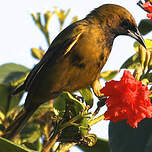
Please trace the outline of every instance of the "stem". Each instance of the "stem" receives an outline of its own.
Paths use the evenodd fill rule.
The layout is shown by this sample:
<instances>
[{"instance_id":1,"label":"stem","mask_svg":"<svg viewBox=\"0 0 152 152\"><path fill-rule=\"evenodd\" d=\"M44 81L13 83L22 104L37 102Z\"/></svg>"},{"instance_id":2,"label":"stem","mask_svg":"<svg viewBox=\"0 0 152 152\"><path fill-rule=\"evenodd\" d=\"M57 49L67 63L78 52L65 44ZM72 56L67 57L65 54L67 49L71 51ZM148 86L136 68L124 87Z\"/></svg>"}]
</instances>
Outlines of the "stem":
<instances>
[{"instance_id":1,"label":"stem","mask_svg":"<svg viewBox=\"0 0 152 152\"><path fill-rule=\"evenodd\" d=\"M47 32L42 31L46 39L48 46L50 46L50 41L49 34L48 30Z\"/></svg>"},{"instance_id":2,"label":"stem","mask_svg":"<svg viewBox=\"0 0 152 152\"><path fill-rule=\"evenodd\" d=\"M74 142L70 143L62 144L62 142L59 146L59 148L55 151L58 152L68 152L71 147L77 144Z\"/></svg>"},{"instance_id":3,"label":"stem","mask_svg":"<svg viewBox=\"0 0 152 152\"><path fill-rule=\"evenodd\" d=\"M42 152L50 152L51 149L58 139L60 135L60 133L56 134L52 139L52 140L47 143L44 147Z\"/></svg>"},{"instance_id":4,"label":"stem","mask_svg":"<svg viewBox=\"0 0 152 152\"><path fill-rule=\"evenodd\" d=\"M72 123L76 121L81 118L81 115L78 115L76 116L67 122L62 125L59 129L61 131L65 128L72 125Z\"/></svg>"},{"instance_id":5,"label":"stem","mask_svg":"<svg viewBox=\"0 0 152 152\"><path fill-rule=\"evenodd\" d=\"M106 103L107 97L100 97L99 100L98 104L97 102L97 107L93 114L91 118L91 120L98 114L100 110Z\"/></svg>"},{"instance_id":6,"label":"stem","mask_svg":"<svg viewBox=\"0 0 152 152\"><path fill-rule=\"evenodd\" d=\"M104 114L94 119L89 122L90 127L102 120L104 119Z\"/></svg>"}]
</instances>

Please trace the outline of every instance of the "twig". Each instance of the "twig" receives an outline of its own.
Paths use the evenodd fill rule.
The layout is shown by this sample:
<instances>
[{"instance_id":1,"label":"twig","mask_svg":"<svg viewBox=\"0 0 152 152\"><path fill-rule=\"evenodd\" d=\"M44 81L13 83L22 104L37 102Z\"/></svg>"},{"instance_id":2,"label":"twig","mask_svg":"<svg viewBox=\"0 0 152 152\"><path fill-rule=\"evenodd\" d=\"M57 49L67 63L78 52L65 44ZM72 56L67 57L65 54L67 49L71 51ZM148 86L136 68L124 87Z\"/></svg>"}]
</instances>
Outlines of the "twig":
<instances>
[{"instance_id":1,"label":"twig","mask_svg":"<svg viewBox=\"0 0 152 152\"><path fill-rule=\"evenodd\" d=\"M71 147L77 144L74 142L70 143L63 144L61 143L56 151L57 152L68 152Z\"/></svg>"},{"instance_id":2,"label":"twig","mask_svg":"<svg viewBox=\"0 0 152 152\"><path fill-rule=\"evenodd\" d=\"M90 121L89 124L90 127L102 120L104 119L104 115L102 115Z\"/></svg>"},{"instance_id":3,"label":"twig","mask_svg":"<svg viewBox=\"0 0 152 152\"><path fill-rule=\"evenodd\" d=\"M53 139L49 141L43 149L43 151L41 152L50 152L51 149L58 139L60 135L60 133L59 133L54 136L56 137L51 138Z\"/></svg>"}]
</instances>

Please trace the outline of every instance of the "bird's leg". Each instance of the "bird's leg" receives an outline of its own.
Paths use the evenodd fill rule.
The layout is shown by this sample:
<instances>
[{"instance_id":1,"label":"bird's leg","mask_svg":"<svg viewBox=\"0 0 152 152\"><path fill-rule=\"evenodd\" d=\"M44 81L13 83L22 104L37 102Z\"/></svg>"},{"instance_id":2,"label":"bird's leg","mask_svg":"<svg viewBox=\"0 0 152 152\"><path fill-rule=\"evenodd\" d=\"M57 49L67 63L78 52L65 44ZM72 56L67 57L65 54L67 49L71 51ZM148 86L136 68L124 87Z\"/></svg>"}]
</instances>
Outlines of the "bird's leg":
<instances>
[{"instance_id":1,"label":"bird's leg","mask_svg":"<svg viewBox=\"0 0 152 152\"><path fill-rule=\"evenodd\" d=\"M103 97L105 96L99 91L103 88L102 87L100 83L99 79L97 79L92 83L92 87L95 94L98 98L99 100L97 104L97 107L92 117L90 118L92 119L97 115L101 108L102 107L106 104L107 97Z\"/></svg>"},{"instance_id":2,"label":"bird's leg","mask_svg":"<svg viewBox=\"0 0 152 152\"><path fill-rule=\"evenodd\" d=\"M92 84L92 88L95 94L98 98L102 97L104 95L99 91L103 88L102 87L100 83L99 79L96 79Z\"/></svg>"}]
</instances>

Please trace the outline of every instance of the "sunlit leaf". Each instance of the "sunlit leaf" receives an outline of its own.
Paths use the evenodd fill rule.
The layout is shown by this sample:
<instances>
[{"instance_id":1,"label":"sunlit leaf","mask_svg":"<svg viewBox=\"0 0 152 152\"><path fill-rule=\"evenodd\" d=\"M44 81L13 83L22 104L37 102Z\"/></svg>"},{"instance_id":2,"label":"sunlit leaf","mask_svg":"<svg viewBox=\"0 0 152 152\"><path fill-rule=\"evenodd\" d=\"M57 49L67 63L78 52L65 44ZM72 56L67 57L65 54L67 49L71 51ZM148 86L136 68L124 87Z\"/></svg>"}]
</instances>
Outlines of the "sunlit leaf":
<instances>
[{"instance_id":1,"label":"sunlit leaf","mask_svg":"<svg viewBox=\"0 0 152 152\"><path fill-rule=\"evenodd\" d=\"M1 66L0 67L0 99L0 110L5 114L10 110L16 106L19 102L21 98L22 94L19 94L15 96L11 96L12 91L16 85L17 85L24 82L24 76L25 78L27 71L28 73L29 69L21 65L10 63L9 64L5 64ZM23 78L23 81L20 80L22 80ZM18 82L19 81L21 82ZM19 83L16 83L17 82Z\"/></svg>"},{"instance_id":2,"label":"sunlit leaf","mask_svg":"<svg viewBox=\"0 0 152 152\"><path fill-rule=\"evenodd\" d=\"M32 152L32 150L25 148L23 148L23 147L12 142L1 137L0 138L0 151L3 152Z\"/></svg>"},{"instance_id":3,"label":"sunlit leaf","mask_svg":"<svg viewBox=\"0 0 152 152\"><path fill-rule=\"evenodd\" d=\"M42 116L47 112L53 111L53 102L52 105L49 101L48 103L44 104L41 105L35 112L32 116L30 120L30 122L31 122L38 119Z\"/></svg>"},{"instance_id":4,"label":"sunlit leaf","mask_svg":"<svg viewBox=\"0 0 152 152\"><path fill-rule=\"evenodd\" d=\"M118 73L119 72L121 71L117 70L108 70L110 71L103 72L100 74L101 78L105 79L107 81L112 80Z\"/></svg>"},{"instance_id":5,"label":"sunlit leaf","mask_svg":"<svg viewBox=\"0 0 152 152\"><path fill-rule=\"evenodd\" d=\"M0 111L0 125L5 118L5 115Z\"/></svg>"},{"instance_id":6,"label":"sunlit leaf","mask_svg":"<svg viewBox=\"0 0 152 152\"><path fill-rule=\"evenodd\" d=\"M31 49L32 55L33 57L40 60L43 56L45 53L43 50L35 48L33 48Z\"/></svg>"},{"instance_id":7,"label":"sunlit leaf","mask_svg":"<svg viewBox=\"0 0 152 152\"><path fill-rule=\"evenodd\" d=\"M76 22L77 20L78 22L78 16L74 16L72 19L72 23Z\"/></svg>"},{"instance_id":8,"label":"sunlit leaf","mask_svg":"<svg viewBox=\"0 0 152 152\"><path fill-rule=\"evenodd\" d=\"M9 83L14 82L25 76L25 74L30 70L26 67L18 64L10 63L8 64L4 64L0 66L0 83Z\"/></svg>"},{"instance_id":9,"label":"sunlit leaf","mask_svg":"<svg viewBox=\"0 0 152 152\"><path fill-rule=\"evenodd\" d=\"M79 91L82 96L85 100L86 104L90 106L91 109L93 105L93 95L90 88L83 88L85 89L80 89Z\"/></svg>"},{"instance_id":10,"label":"sunlit leaf","mask_svg":"<svg viewBox=\"0 0 152 152\"><path fill-rule=\"evenodd\" d=\"M9 88L11 87L6 84L0 84L0 111L4 113L2 114L5 114L17 105L18 105L19 102L21 98L22 94L18 94L14 96L10 96L10 95L12 91L13 90Z\"/></svg>"},{"instance_id":11,"label":"sunlit leaf","mask_svg":"<svg viewBox=\"0 0 152 152\"><path fill-rule=\"evenodd\" d=\"M148 39L144 39L145 43L147 48L152 48L152 40ZM139 47L140 43L136 41L134 44L134 48L137 53L139 51Z\"/></svg>"},{"instance_id":12,"label":"sunlit leaf","mask_svg":"<svg viewBox=\"0 0 152 152\"><path fill-rule=\"evenodd\" d=\"M55 6L54 12L58 17L60 24L60 30L62 30L64 22L66 18L69 14L71 10L72 9L68 9L66 13L65 11L61 9L62 10L58 10L57 6L56 8Z\"/></svg>"},{"instance_id":13,"label":"sunlit leaf","mask_svg":"<svg viewBox=\"0 0 152 152\"><path fill-rule=\"evenodd\" d=\"M63 116L65 111L66 105L66 101L65 94L62 94L56 98L55 99L53 106L54 106L54 111L56 115Z\"/></svg>"},{"instance_id":14,"label":"sunlit leaf","mask_svg":"<svg viewBox=\"0 0 152 152\"><path fill-rule=\"evenodd\" d=\"M78 113L83 109L85 109L85 105L81 102L75 98L68 92L65 92L63 93L55 99L54 103L54 107L56 112L56 114L63 116L64 112L65 112L66 104L69 103L72 105L75 110L76 113Z\"/></svg>"},{"instance_id":15,"label":"sunlit leaf","mask_svg":"<svg viewBox=\"0 0 152 152\"><path fill-rule=\"evenodd\" d=\"M140 65L140 61L139 54L137 53L132 56L126 61L125 62L121 67L121 69L135 69L136 67L136 66Z\"/></svg>"},{"instance_id":16,"label":"sunlit leaf","mask_svg":"<svg viewBox=\"0 0 152 152\"><path fill-rule=\"evenodd\" d=\"M52 17L53 13L50 12L50 11L46 11L48 12L45 12L44 16L45 20L45 27L48 32L48 30L49 24Z\"/></svg>"},{"instance_id":17,"label":"sunlit leaf","mask_svg":"<svg viewBox=\"0 0 152 152\"><path fill-rule=\"evenodd\" d=\"M38 139L41 135L41 131L40 124L36 123L28 123L24 128L21 133L20 137L23 143L26 142L32 143L36 141L37 139L38 141Z\"/></svg>"},{"instance_id":18,"label":"sunlit leaf","mask_svg":"<svg viewBox=\"0 0 152 152\"><path fill-rule=\"evenodd\" d=\"M28 148L36 151L37 152L42 152L42 150L43 146L41 140L40 142L40 138L33 143L29 143L27 142L23 144Z\"/></svg>"},{"instance_id":19,"label":"sunlit leaf","mask_svg":"<svg viewBox=\"0 0 152 152\"><path fill-rule=\"evenodd\" d=\"M147 79L149 82L149 84L152 84L152 73L147 73L141 78L143 79Z\"/></svg>"}]
</instances>

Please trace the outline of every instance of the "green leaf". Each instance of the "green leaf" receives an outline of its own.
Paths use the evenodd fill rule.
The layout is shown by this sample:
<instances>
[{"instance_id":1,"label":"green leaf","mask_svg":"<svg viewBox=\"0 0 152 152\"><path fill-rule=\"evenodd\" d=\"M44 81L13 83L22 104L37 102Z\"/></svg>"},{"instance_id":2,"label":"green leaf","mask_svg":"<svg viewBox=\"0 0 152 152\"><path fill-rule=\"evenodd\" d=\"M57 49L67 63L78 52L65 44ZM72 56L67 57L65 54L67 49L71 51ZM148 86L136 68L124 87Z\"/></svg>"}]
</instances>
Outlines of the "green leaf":
<instances>
[{"instance_id":1,"label":"green leaf","mask_svg":"<svg viewBox=\"0 0 152 152\"><path fill-rule=\"evenodd\" d=\"M112 80L118 73L119 72L121 71L119 70L108 70L110 71L103 72L100 74L101 78L105 79L107 81Z\"/></svg>"},{"instance_id":2,"label":"green leaf","mask_svg":"<svg viewBox=\"0 0 152 152\"><path fill-rule=\"evenodd\" d=\"M25 146L30 149L35 150L38 152L42 152L43 146L41 140L40 142L40 137L38 140L33 143L24 143Z\"/></svg>"},{"instance_id":3,"label":"green leaf","mask_svg":"<svg viewBox=\"0 0 152 152\"><path fill-rule=\"evenodd\" d=\"M65 111L66 105L66 104L70 104L74 108L76 113L78 114L82 109L85 109L85 105L81 102L75 98L68 92L65 92L63 93L55 99L54 104L54 109L56 114L62 116L63 116Z\"/></svg>"},{"instance_id":4,"label":"green leaf","mask_svg":"<svg viewBox=\"0 0 152 152\"><path fill-rule=\"evenodd\" d=\"M147 48L152 48L152 40L148 39L144 39L144 41L146 45ZM136 52L139 52L139 47L140 43L136 41L134 44L134 48Z\"/></svg>"},{"instance_id":5,"label":"green leaf","mask_svg":"<svg viewBox=\"0 0 152 152\"><path fill-rule=\"evenodd\" d=\"M5 114L17 105L18 105L19 102L21 98L22 94L19 94L15 96L10 96L12 91L14 88L14 87L23 82L26 74L29 70L29 69L21 65L10 63L9 64L5 64L1 66L0 67L0 74L1 72L0 79L0 110Z\"/></svg>"},{"instance_id":6,"label":"green leaf","mask_svg":"<svg viewBox=\"0 0 152 152\"><path fill-rule=\"evenodd\" d=\"M49 26L49 24L52 17L53 13L52 13L49 11L48 11L44 13L45 23L45 27L48 32Z\"/></svg>"},{"instance_id":7,"label":"green leaf","mask_svg":"<svg viewBox=\"0 0 152 152\"><path fill-rule=\"evenodd\" d=\"M126 61L125 62L121 67L121 69L135 69L136 67L136 66L140 65L140 61L139 54L137 53L132 56Z\"/></svg>"},{"instance_id":8,"label":"green leaf","mask_svg":"<svg viewBox=\"0 0 152 152\"><path fill-rule=\"evenodd\" d=\"M40 124L36 123L28 123L24 128L21 133L20 137L22 141L22 143L27 142L32 143L36 141L37 139L38 141L38 139L41 135L41 133Z\"/></svg>"},{"instance_id":9,"label":"green leaf","mask_svg":"<svg viewBox=\"0 0 152 152\"><path fill-rule=\"evenodd\" d=\"M40 60L41 58L42 60L42 58L45 53L43 50L35 48L33 48L31 49L32 55L33 57Z\"/></svg>"},{"instance_id":10,"label":"green leaf","mask_svg":"<svg viewBox=\"0 0 152 152\"><path fill-rule=\"evenodd\" d=\"M46 112L53 111L53 102L52 105L49 101L48 103L43 104L35 111L30 120L32 121L36 119L38 119L46 113Z\"/></svg>"},{"instance_id":11,"label":"green leaf","mask_svg":"<svg viewBox=\"0 0 152 152\"><path fill-rule=\"evenodd\" d=\"M0 151L3 152L31 152L33 151L26 148L23 148L23 147L12 142L1 137L0 138Z\"/></svg>"},{"instance_id":12,"label":"green leaf","mask_svg":"<svg viewBox=\"0 0 152 152\"><path fill-rule=\"evenodd\" d=\"M56 98L55 99L54 103L53 104L55 114L61 116L61 118L64 114L66 106L66 100L64 92L63 94L62 94Z\"/></svg>"},{"instance_id":13,"label":"green leaf","mask_svg":"<svg viewBox=\"0 0 152 152\"><path fill-rule=\"evenodd\" d=\"M0 84L0 111L4 113L3 114L7 115L6 114L6 113L15 107L19 103L22 96L22 94L18 94L14 96L10 96L10 95L12 91L11 87L9 85L5 84Z\"/></svg>"},{"instance_id":14,"label":"green leaf","mask_svg":"<svg viewBox=\"0 0 152 152\"><path fill-rule=\"evenodd\" d=\"M76 22L77 20L78 22L78 16L74 16L72 19L72 23Z\"/></svg>"},{"instance_id":15,"label":"green leaf","mask_svg":"<svg viewBox=\"0 0 152 152\"><path fill-rule=\"evenodd\" d=\"M55 7L54 13L57 15L61 25L62 24L63 24L66 18L69 14L71 10L72 9L68 9L66 13L64 10L59 10L56 8Z\"/></svg>"},{"instance_id":16,"label":"green leaf","mask_svg":"<svg viewBox=\"0 0 152 152\"><path fill-rule=\"evenodd\" d=\"M111 122L109 128L109 134L110 146L112 150L110 151L115 152L151 152L152 150L152 145L147 145L150 144L151 132L152 120L150 119L144 119L141 123L140 121L138 128L133 128L129 126L126 122L126 121L114 123ZM150 149L146 150L144 150L148 148Z\"/></svg>"},{"instance_id":17,"label":"green leaf","mask_svg":"<svg viewBox=\"0 0 152 152\"><path fill-rule=\"evenodd\" d=\"M147 74L143 75L142 79L147 79L150 85L151 83L152 85L152 73L145 73Z\"/></svg>"},{"instance_id":18,"label":"green leaf","mask_svg":"<svg viewBox=\"0 0 152 152\"><path fill-rule=\"evenodd\" d=\"M145 19L141 20L138 26L138 28L141 34L144 35L145 35L152 31L152 21L149 19Z\"/></svg>"},{"instance_id":19,"label":"green leaf","mask_svg":"<svg viewBox=\"0 0 152 152\"><path fill-rule=\"evenodd\" d=\"M65 20L69 14L71 10L72 9L68 9L66 13L64 10L58 10L57 6L56 8L55 6L54 12L58 17L60 25L60 32L63 28L63 25L65 21Z\"/></svg>"},{"instance_id":20,"label":"green leaf","mask_svg":"<svg viewBox=\"0 0 152 152\"><path fill-rule=\"evenodd\" d=\"M109 144L107 140L105 140L98 138L98 139L95 145L91 147L90 147L86 145L82 145L78 146L79 148L85 152L110 152L110 149Z\"/></svg>"},{"instance_id":21,"label":"green leaf","mask_svg":"<svg viewBox=\"0 0 152 152\"><path fill-rule=\"evenodd\" d=\"M79 91L82 96L85 100L86 104L90 106L91 109L93 105L93 95L90 88L83 88L85 89L80 89Z\"/></svg>"},{"instance_id":22,"label":"green leaf","mask_svg":"<svg viewBox=\"0 0 152 152\"><path fill-rule=\"evenodd\" d=\"M27 67L20 65L12 63L8 63L10 64L4 64L0 66L0 84L3 83L8 83L6 84L13 82L15 82L21 78L25 76L25 75L29 70Z\"/></svg>"}]
</instances>

